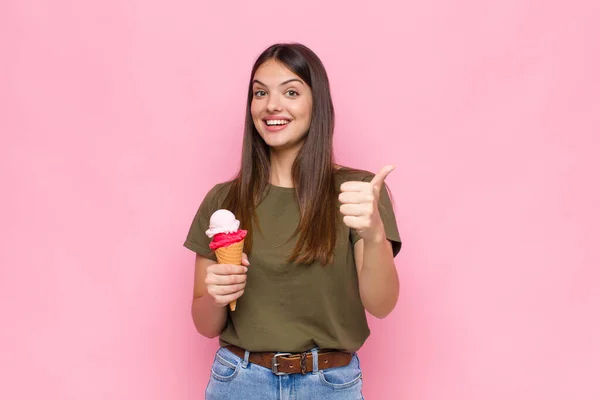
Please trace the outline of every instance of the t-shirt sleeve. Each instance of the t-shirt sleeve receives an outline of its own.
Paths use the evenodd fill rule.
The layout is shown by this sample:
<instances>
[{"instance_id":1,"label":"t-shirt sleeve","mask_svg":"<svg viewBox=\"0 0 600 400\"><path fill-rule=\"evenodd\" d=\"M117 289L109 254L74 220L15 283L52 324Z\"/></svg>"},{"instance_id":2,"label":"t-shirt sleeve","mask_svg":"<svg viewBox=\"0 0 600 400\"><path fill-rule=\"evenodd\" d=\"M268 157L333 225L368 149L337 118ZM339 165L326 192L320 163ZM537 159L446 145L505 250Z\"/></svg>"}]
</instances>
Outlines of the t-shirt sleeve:
<instances>
[{"instance_id":1,"label":"t-shirt sleeve","mask_svg":"<svg viewBox=\"0 0 600 400\"><path fill-rule=\"evenodd\" d=\"M218 185L209 191L200 205L191 224L188 234L184 243L184 246L202 256L216 261L216 256L209 246L211 240L205 233L209 226L210 218L213 212L219 209L219 201L217 197Z\"/></svg>"},{"instance_id":2,"label":"t-shirt sleeve","mask_svg":"<svg viewBox=\"0 0 600 400\"><path fill-rule=\"evenodd\" d=\"M398 254L402 246L402 242L400 236L391 200L385 185L384 185L381 190L378 206L379 212L385 229L386 237L391 243L394 257ZM350 228L350 238L353 246L361 237L354 228ZM374 176L370 175L361 180L370 182Z\"/></svg>"}]
</instances>

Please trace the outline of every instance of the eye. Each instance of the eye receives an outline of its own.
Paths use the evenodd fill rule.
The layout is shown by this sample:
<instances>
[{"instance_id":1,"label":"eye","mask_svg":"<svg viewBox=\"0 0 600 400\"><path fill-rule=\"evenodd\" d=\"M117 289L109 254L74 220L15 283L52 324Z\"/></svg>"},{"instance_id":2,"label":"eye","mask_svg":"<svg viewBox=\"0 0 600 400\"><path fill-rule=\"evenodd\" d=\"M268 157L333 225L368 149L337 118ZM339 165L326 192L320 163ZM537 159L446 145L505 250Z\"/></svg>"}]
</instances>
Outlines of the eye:
<instances>
[{"instance_id":1,"label":"eye","mask_svg":"<svg viewBox=\"0 0 600 400\"><path fill-rule=\"evenodd\" d=\"M291 90L286 91L286 95L289 97L296 97L300 94L296 91L294 90L289 89Z\"/></svg>"},{"instance_id":2,"label":"eye","mask_svg":"<svg viewBox=\"0 0 600 400\"><path fill-rule=\"evenodd\" d=\"M263 90L257 90L254 92L254 96L257 97L262 97L266 95L266 92Z\"/></svg>"}]
</instances>

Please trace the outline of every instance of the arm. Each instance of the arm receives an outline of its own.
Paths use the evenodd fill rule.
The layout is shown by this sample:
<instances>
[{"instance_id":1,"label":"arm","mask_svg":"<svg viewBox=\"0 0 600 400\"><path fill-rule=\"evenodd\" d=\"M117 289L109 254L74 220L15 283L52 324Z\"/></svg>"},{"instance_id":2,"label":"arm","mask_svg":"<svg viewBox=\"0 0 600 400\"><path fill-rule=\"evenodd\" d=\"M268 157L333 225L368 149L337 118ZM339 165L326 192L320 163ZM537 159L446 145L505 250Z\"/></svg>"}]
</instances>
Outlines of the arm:
<instances>
[{"instance_id":1,"label":"arm","mask_svg":"<svg viewBox=\"0 0 600 400\"><path fill-rule=\"evenodd\" d=\"M391 166L386 166L377 173L370 182L358 181L349 181L342 184L340 188L341 192L339 198L341 204L340 209L345 224L350 228L354 228L361 238L354 244L354 253L359 285L360 296L366 311L379 318L383 318L391 312L397 302L399 294L399 284L397 272L393 260L394 256L391 243L387 240L384 225L379 210L378 204L385 178L395 168Z\"/></svg>"},{"instance_id":2,"label":"arm","mask_svg":"<svg viewBox=\"0 0 600 400\"><path fill-rule=\"evenodd\" d=\"M225 327L227 319L227 305L232 301L238 298L243 294L246 280L246 267L226 264L218 264L211 260L197 254L195 263L194 290L191 312L195 327L199 333L206 337L211 338L218 336ZM245 253L241 264L249 265Z\"/></svg>"},{"instance_id":3,"label":"arm","mask_svg":"<svg viewBox=\"0 0 600 400\"><path fill-rule=\"evenodd\" d=\"M384 318L392 311L397 302L399 294L399 281L397 272L394 264L391 244L385 237L385 232L379 238L371 240L360 239L354 246L354 252L361 300L366 310L374 316L378 318Z\"/></svg>"}]
</instances>

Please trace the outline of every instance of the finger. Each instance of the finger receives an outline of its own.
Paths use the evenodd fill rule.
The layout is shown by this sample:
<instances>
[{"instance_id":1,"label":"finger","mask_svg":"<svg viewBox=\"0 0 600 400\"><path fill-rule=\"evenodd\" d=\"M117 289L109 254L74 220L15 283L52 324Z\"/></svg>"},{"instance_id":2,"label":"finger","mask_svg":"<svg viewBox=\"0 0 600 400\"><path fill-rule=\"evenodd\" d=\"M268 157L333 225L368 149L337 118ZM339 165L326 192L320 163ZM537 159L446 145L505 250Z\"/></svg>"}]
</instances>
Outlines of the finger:
<instances>
[{"instance_id":1,"label":"finger","mask_svg":"<svg viewBox=\"0 0 600 400\"><path fill-rule=\"evenodd\" d=\"M231 275L215 275L207 276L207 284L216 285L220 285L224 286L243 283L246 282L247 276L244 274L233 274Z\"/></svg>"},{"instance_id":2,"label":"finger","mask_svg":"<svg viewBox=\"0 0 600 400\"><path fill-rule=\"evenodd\" d=\"M236 300L243 295L244 291L245 290L239 290L241 291L224 296L219 296L215 297L215 301L219 304L226 306L227 305L231 302L235 300Z\"/></svg>"},{"instance_id":3,"label":"finger","mask_svg":"<svg viewBox=\"0 0 600 400\"><path fill-rule=\"evenodd\" d=\"M387 165L382 168L374 177L371 181L371 185L375 187L377 192L379 193L387 176L395 169L395 165Z\"/></svg>"},{"instance_id":4,"label":"finger","mask_svg":"<svg viewBox=\"0 0 600 400\"><path fill-rule=\"evenodd\" d=\"M242 253L242 265L245 266L249 266L250 264L248 258L249 257L245 254L247 253Z\"/></svg>"},{"instance_id":5,"label":"finger","mask_svg":"<svg viewBox=\"0 0 600 400\"><path fill-rule=\"evenodd\" d=\"M213 264L211 269L211 273L212 272L218 275L226 275L239 274L243 274L247 272L247 267L238 265L228 264Z\"/></svg>"},{"instance_id":6,"label":"finger","mask_svg":"<svg viewBox=\"0 0 600 400\"><path fill-rule=\"evenodd\" d=\"M343 192L338 196L338 200L343 204L355 204L370 203L374 201L373 191L370 186L368 192Z\"/></svg>"},{"instance_id":7,"label":"finger","mask_svg":"<svg viewBox=\"0 0 600 400\"><path fill-rule=\"evenodd\" d=\"M216 285L209 288L208 287L209 292L214 296L212 297L221 296L226 296L235 293L239 291L244 290L245 286L245 282L244 284L228 285L224 286L220 286Z\"/></svg>"},{"instance_id":8,"label":"finger","mask_svg":"<svg viewBox=\"0 0 600 400\"><path fill-rule=\"evenodd\" d=\"M351 228L358 229L364 229L368 227L368 224L363 217L351 216L343 216L343 221L345 225Z\"/></svg>"},{"instance_id":9,"label":"finger","mask_svg":"<svg viewBox=\"0 0 600 400\"><path fill-rule=\"evenodd\" d=\"M370 182L356 181L348 181L341 184L340 189L341 192L357 192L366 191L370 190L372 186Z\"/></svg>"},{"instance_id":10,"label":"finger","mask_svg":"<svg viewBox=\"0 0 600 400\"><path fill-rule=\"evenodd\" d=\"M343 204L340 208L341 214L345 216L364 216L370 214L370 208L368 204Z\"/></svg>"}]
</instances>

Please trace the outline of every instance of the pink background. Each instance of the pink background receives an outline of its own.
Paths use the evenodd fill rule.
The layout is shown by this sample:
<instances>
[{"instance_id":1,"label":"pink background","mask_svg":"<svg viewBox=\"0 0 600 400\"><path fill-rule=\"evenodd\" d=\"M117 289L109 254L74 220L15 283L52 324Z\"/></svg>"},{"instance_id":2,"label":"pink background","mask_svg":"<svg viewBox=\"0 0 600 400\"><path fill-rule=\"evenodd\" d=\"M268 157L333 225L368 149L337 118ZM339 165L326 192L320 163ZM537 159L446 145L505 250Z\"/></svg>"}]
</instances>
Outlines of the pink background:
<instances>
[{"instance_id":1,"label":"pink background","mask_svg":"<svg viewBox=\"0 0 600 400\"><path fill-rule=\"evenodd\" d=\"M194 255L181 246L199 202L214 183L229 178L238 166L247 76L255 56L275 41L300 41L317 51L330 75L337 114L336 152L340 163L375 171L388 162L399 166L388 178L405 247L396 260L402 283L400 303L387 320L371 320L372 336L361 351L366 399L464 399L600 399L600 256L597 248L600 220L599 160L600 106L600 7L598 1L428 0L417 2L370 1L355 7L344 1L254 2L133 1L113 0L98 2L3 0L0 6L0 160L2 236L0 242L0 399L202 399L216 343L196 334L190 315Z\"/></svg>"}]
</instances>

